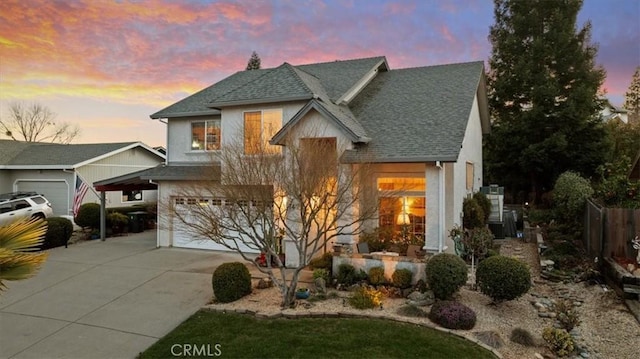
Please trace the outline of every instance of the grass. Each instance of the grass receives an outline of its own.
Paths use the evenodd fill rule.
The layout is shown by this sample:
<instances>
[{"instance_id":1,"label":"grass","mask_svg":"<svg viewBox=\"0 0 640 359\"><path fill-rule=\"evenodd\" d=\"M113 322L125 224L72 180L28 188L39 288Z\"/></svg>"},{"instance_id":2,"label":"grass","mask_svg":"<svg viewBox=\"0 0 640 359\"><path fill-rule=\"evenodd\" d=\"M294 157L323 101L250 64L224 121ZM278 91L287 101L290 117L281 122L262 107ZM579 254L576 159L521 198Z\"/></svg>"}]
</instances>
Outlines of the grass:
<instances>
[{"instance_id":1,"label":"grass","mask_svg":"<svg viewBox=\"0 0 640 359\"><path fill-rule=\"evenodd\" d=\"M412 357L437 358L495 358L492 354L477 345L455 336L415 325L375 319L345 318L258 319L252 316L232 313L222 313L199 311L140 355L140 358L172 358L171 347L177 344L189 344L196 347L209 346L214 354L215 348L219 349L220 358L320 358L347 357L397 358ZM174 352L180 348L174 346Z\"/></svg>"}]
</instances>

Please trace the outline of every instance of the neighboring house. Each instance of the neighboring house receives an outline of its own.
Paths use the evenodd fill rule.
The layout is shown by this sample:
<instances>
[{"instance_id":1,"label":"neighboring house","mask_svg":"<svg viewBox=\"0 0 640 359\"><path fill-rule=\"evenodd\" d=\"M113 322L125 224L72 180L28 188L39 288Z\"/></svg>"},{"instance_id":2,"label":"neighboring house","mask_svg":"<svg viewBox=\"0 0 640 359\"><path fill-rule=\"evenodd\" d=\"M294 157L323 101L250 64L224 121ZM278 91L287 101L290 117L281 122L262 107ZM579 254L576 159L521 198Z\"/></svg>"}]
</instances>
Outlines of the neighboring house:
<instances>
[{"instance_id":1,"label":"neighboring house","mask_svg":"<svg viewBox=\"0 0 640 359\"><path fill-rule=\"evenodd\" d=\"M10 140L0 140L0 193L19 191L34 191L43 195L51 202L55 216L71 215L77 178L87 183L89 188L82 203L99 202L99 198L90 185L95 181L149 168L164 163L164 155L139 142L87 144L57 144L21 142ZM157 202L157 190L146 191L130 190L130 191L109 193L107 200L107 207L116 207Z\"/></svg>"},{"instance_id":2,"label":"neighboring house","mask_svg":"<svg viewBox=\"0 0 640 359\"><path fill-rule=\"evenodd\" d=\"M603 122L608 122L614 120L620 121L624 123L628 123L628 111L622 108L619 108L611 104L607 98L602 99L604 103L603 107L600 112L600 116Z\"/></svg>"},{"instance_id":3,"label":"neighboring house","mask_svg":"<svg viewBox=\"0 0 640 359\"><path fill-rule=\"evenodd\" d=\"M456 224L460 224L463 198L480 189L482 176L482 135L490 130L483 62L475 62L390 70L385 57L368 58L293 66L287 63L275 68L238 72L152 115L151 119L167 119L167 165L136 174L139 183L158 182L161 201L176 203L197 203L198 199L179 198L180 189L192 180L203 178L203 165L211 165L211 152L220 151L238 134L245 134L244 142L270 140L271 145L278 145L287 134L303 132L291 129L312 128L316 130L316 137L329 138L348 149L339 155L343 167L358 162L365 151L375 163L375 178L371 178L371 185L381 189L398 188L401 183L405 190L392 197L380 199L379 219L368 226L398 229L398 218L402 218L413 234L426 238L424 248L433 252L454 249L447 232ZM159 214L158 245L225 250L224 246L205 240L200 241L181 230L170 213ZM113 181L103 181L101 185L133 183L134 174ZM358 242L355 236L342 236L337 242L352 244Z\"/></svg>"}]
</instances>

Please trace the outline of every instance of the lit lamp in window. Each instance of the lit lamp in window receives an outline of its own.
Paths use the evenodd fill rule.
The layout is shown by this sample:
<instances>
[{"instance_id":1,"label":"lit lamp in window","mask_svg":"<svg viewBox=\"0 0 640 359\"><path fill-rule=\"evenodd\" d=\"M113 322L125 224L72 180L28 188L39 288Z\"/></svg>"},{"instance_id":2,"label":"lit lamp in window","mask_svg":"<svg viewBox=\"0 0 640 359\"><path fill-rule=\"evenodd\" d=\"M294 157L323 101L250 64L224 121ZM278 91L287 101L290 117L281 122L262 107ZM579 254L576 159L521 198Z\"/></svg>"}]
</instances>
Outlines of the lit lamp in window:
<instances>
[{"instance_id":1,"label":"lit lamp in window","mask_svg":"<svg viewBox=\"0 0 640 359\"><path fill-rule=\"evenodd\" d=\"M403 211L397 216L397 220L395 224L404 226L410 224L410 219L409 214Z\"/></svg>"}]
</instances>

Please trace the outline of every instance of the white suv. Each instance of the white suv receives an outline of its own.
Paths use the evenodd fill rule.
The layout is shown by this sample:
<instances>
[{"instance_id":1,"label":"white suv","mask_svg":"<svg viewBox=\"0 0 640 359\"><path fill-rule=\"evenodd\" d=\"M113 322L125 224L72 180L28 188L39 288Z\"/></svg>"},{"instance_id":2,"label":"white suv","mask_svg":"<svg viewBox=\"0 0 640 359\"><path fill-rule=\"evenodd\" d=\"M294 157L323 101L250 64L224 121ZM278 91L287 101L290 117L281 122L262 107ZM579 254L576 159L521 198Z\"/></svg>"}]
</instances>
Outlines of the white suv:
<instances>
[{"instance_id":1,"label":"white suv","mask_svg":"<svg viewBox=\"0 0 640 359\"><path fill-rule=\"evenodd\" d=\"M47 218L53 216L53 211L50 203L45 197L34 192L14 192L12 193L0 194L0 226L4 226L20 218L30 217L41 218Z\"/></svg>"}]
</instances>

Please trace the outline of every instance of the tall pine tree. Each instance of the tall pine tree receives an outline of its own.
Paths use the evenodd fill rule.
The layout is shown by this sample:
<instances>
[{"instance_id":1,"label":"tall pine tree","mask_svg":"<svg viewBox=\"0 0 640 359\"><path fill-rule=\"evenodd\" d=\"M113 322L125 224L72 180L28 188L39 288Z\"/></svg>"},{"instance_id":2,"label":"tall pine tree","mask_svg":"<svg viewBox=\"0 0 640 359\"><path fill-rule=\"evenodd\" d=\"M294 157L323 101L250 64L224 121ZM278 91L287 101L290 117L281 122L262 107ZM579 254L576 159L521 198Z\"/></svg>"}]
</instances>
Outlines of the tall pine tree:
<instances>
[{"instance_id":1,"label":"tall pine tree","mask_svg":"<svg viewBox=\"0 0 640 359\"><path fill-rule=\"evenodd\" d=\"M253 51L247 65L246 70L256 70L261 68L261 60L257 53Z\"/></svg>"},{"instance_id":2,"label":"tall pine tree","mask_svg":"<svg viewBox=\"0 0 640 359\"><path fill-rule=\"evenodd\" d=\"M628 112L628 122L640 122L640 66L636 68L630 85L627 92L625 94L624 107Z\"/></svg>"},{"instance_id":3,"label":"tall pine tree","mask_svg":"<svg viewBox=\"0 0 640 359\"><path fill-rule=\"evenodd\" d=\"M605 71L593 63L598 49L590 43L590 23L577 30L576 17L582 5L582 0L549 1L545 0L494 0L495 24L491 26L489 39L493 45L488 75L489 100L492 111L493 128L485 143L488 180L492 183L504 184L518 201L528 200L527 194L534 194L537 201L542 193L551 189L557 177L564 171L573 170L589 177L603 161L606 150L603 128L598 115L600 104L597 94L605 76Z\"/></svg>"}]
</instances>

